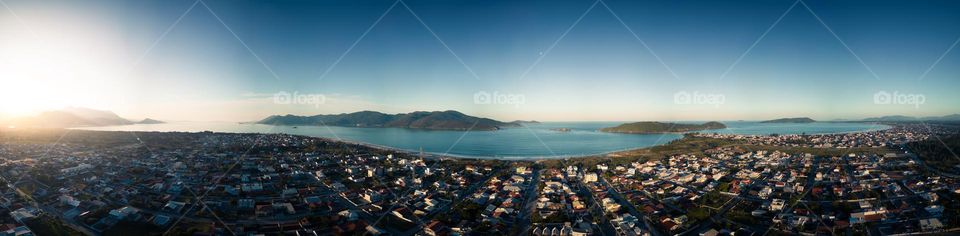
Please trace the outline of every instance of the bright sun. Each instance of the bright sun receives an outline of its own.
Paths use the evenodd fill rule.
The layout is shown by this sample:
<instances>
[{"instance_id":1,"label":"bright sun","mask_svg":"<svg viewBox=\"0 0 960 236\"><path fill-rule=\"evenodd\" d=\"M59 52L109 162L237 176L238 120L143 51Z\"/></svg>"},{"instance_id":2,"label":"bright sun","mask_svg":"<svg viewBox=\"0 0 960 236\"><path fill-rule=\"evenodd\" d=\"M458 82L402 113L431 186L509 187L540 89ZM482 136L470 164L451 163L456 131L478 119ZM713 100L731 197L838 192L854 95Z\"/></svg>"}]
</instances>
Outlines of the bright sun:
<instances>
[{"instance_id":1,"label":"bright sun","mask_svg":"<svg viewBox=\"0 0 960 236\"><path fill-rule=\"evenodd\" d=\"M118 88L116 84L119 73L123 68L115 53L111 53L111 45L105 45L104 35L98 35L96 31L84 31L89 29L75 29L76 25L62 24L45 24L41 22L34 24L0 24L0 30L4 35L0 40L0 97L0 113L10 115L21 115L70 106L101 107L109 103L110 90ZM7 22L19 22L14 19L1 18Z\"/></svg>"}]
</instances>

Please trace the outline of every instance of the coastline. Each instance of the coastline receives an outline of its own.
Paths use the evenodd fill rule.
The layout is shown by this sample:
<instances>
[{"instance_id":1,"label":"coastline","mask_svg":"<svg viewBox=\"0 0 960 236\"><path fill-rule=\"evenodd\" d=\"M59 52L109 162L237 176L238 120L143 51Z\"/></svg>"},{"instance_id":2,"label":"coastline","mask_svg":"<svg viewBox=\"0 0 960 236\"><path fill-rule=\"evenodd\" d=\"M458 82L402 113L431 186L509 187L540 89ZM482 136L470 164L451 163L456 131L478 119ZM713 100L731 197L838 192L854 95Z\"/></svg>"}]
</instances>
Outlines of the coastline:
<instances>
[{"instance_id":1,"label":"coastline","mask_svg":"<svg viewBox=\"0 0 960 236\"><path fill-rule=\"evenodd\" d=\"M668 144L671 142L665 142L660 144L656 144L646 147L621 149L592 154L579 154L563 155L541 156L477 156L450 154L450 153L423 152L425 159L447 159L470 160L492 160L518 162L532 162L562 160L599 158L616 158L618 154L623 155L643 151ZM419 155L422 153L416 150L410 150L382 145L359 141L339 139L326 137L319 137L304 135L281 133L282 134L312 138L317 138L332 141L365 146L381 150L405 153L411 155ZM820 133L815 135L827 135L882 131L893 127L886 124L878 124L886 127L878 129L842 132ZM695 132L678 132L674 133L654 133L657 134L676 134L697 133ZM747 135L750 136L769 136L767 135ZM257 134L272 134L270 133L254 133ZM158 131L149 131L153 133ZM676 140L684 139L682 137Z\"/></svg>"},{"instance_id":2,"label":"coastline","mask_svg":"<svg viewBox=\"0 0 960 236\"><path fill-rule=\"evenodd\" d=\"M231 132L209 131L133 131L111 130L99 130L83 129L91 127L47 128L24 128L20 127L19 130L34 129L59 130L79 130L89 132L95 132L118 133L126 132L147 133L187 133L191 134L210 133L249 135L287 135L306 138L316 139L352 145L358 145L373 149L402 153L415 156L419 156L421 152L417 150L411 150L370 143L361 141L340 139L328 137L323 137L277 132L279 133L255 132ZM628 152L646 149L662 145L667 143L663 143L647 147L622 149L592 154L579 154L548 156L481 156L461 155L446 153L428 152L426 151L422 152L424 159L445 159L468 160L491 160L517 162L531 162L568 159L602 158L615 153Z\"/></svg>"},{"instance_id":3,"label":"coastline","mask_svg":"<svg viewBox=\"0 0 960 236\"><path fill-rule=\"evenodd\" d=\"M532 155L498 156L466 155L426 151L422 152L424 158L436 159L492 160L534 162L538 161L604 158L627 156L631 153L643 152L645 150L665 145L670 143L670 141L662 142L658 141L649 146L635 147L630 147L593 153L578 153L558 155ZM296 134L284 132L259 132L255 131L249 132L212 131L208 130L179 131L171 130L160 131L142 130L138 131L122 130L107 130L95 129L95 127L71 127L62 129L68 129L109 132L156 132L165 133L172 132L195 133L209 132L220 133L245 134L281 134L320 139L330 141L356 145L360 145L380 150L396 152L411 155L421 155L421 150L401 148L361 141L344 139L337 137L314 136L307 134ZM854 133L863 132L873 132L888 129L893 127L887 124L877 124L878 128L872 128L867 130L834 132L828 133L816 133L825 135L834 134ZM699 133L713 133L725 129L714 129L710 130L700 131ZM681 135L687 133L697 133L699 132L676 132L672 133L656 133L659 134L668 134ZM745 134L745 136L765 136L770 134ZM629 135L635 135L633 134L612 132L602 132Z\"/></svg>"}]
</instances>

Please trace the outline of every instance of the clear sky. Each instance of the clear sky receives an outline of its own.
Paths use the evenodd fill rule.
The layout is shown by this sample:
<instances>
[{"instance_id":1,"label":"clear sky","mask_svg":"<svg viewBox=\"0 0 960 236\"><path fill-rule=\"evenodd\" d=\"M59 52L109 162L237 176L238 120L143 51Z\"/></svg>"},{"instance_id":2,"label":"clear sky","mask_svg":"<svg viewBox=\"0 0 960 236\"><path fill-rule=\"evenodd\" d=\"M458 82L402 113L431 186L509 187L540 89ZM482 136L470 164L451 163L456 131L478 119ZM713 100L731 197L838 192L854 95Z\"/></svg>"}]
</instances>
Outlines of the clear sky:
<instances>
[{"instance_id":1,"label":"clear sky","mask_svg":"<svg viewBox=\"0 0 960 236\"><path fill-rule=\"evenodd\" d=\"M526 119L557 121L590 120L733 120L807 116L817 119L860 118L893 114L923 116L960 113L960 49L952 50L960 36L960 2L948 0L855 1L779 0L735 1L662 1L585 0L567 1L426 0L340 1L228 1L214 0L112 1L57 1L1 0L0 19L0 112L9 115L27 114L67 106L81 106L115 111L123 117L186 120L250 121L274 114L319 114L374 110L392 113L420 110L451 110L503 120ZM285 104L275 102L274 95L281 92L324 96L323 104ZM885 92L908 99L877 103L875 95ZM502 96L487 104L474 99L485 92ZM677 100L686 94L723 99L717 100Z\"/></svg>"}]
</instances>

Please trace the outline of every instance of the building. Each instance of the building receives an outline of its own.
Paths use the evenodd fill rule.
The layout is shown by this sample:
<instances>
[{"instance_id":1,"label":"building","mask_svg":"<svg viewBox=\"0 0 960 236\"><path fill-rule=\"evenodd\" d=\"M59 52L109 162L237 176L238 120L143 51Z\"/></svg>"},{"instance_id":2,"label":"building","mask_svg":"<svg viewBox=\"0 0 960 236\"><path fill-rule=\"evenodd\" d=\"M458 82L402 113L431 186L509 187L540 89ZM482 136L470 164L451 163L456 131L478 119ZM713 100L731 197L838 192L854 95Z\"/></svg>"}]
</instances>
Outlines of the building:
<instances>
[{"instance_id":1,"label":"building","mask_svg":"<svg viewBox=\"0 0 960 236\"><path fill-rule=\"evenodd\" d=\"M583 182L588 183L597 182L598 180L599 179L597 174L595 173L587 173L589 174L585 174L583 178Z\"/></svg>"}]
</instances>

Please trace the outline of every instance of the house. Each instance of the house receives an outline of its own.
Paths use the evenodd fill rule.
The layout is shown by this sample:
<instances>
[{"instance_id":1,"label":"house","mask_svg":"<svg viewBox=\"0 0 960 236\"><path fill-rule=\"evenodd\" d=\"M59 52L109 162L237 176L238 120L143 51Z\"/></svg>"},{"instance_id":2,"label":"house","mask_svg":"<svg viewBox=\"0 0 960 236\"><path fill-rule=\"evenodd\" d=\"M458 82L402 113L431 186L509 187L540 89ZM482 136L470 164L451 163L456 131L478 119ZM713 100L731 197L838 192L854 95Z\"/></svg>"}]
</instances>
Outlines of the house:
<instances>
[{"instance_id":1,"label":"house","mask_svg":"<svg viewBox=\"0 0 960 236\"><path fill-rule=\"evenodd\" d=\"M773 191L773 189L769 186L765 186L758 194L758 196L762 199L768 199L772 193Z\"/></svg>"},{"instance_id":2,"label":"house","mask_svg":"<svg viewBox=\"0 0 960 236\"><path fill-rule=\"evenodd\" d=\"M365 227L366 233L366 235L371 235L375 236L379 235L383 235L385 234L383 230L380 229L370 225L369 225Z\"/></svg>"},{"instance_id":3,"label":"house","mask_svg":"<svg viewBox=\"0 0 960 236\"><path fill-rule=\"evenodd\" d=\"M285 212L287 214L295 214L296 212L294 208L291 203L285 202L281 203L273 203L272 206L274 210Z\"/></svg>"},{"instance_id":4,"label":"house","mask_svg":"<svg viewBox=\"0 0 960 236\"><path fill-rule=\"evenodd\" d=\"M161 226L165 226L170 223L171 219L171 218L165 215L156 215L156 216L151 222L156 225Z\"/></svg>"},{"instance_id":5,"label":"house","mask_svg":"<svg viewBox=\"0 0 960 236\"><path fill-rule=\"evenodd\" d=\"M166 211L174 212L178 213L182 211L184 209L185 203L181 202L173 201L169 201L168 203L164 205L163 210Z\"/></svg>"},{"instance_id":6,"label":"house","mask_svg":"<svg viewBox=\"0 0 960 236\"><path fill-rule=\"evenodd\" d=\"M25 226L20 226L1 232L0 231L0 235L22 236L31 236L35 234L27 227Z\"/></svg>"},{"instance_id":7,"label":"house","mask_svg":"<svg viewBox=\"0 0 960 236\"><path fill-rule=\"evenodd\" d=\"M531 174L532 172L533 171L529 168L524 166L520 166L516 167L516 174L524 175L527 174Z\"/></svg>"},{"instance_id":8,"label":"house","mask_svg":"<svg viewBox=\"0 0 960 236\"><path fill-rule=\"evenodd\" d=\"M597 174L595 173L587 173L589 174L585 174L583 178L583 182L588 183L597 182L598 180L599 179Z\"/></svg>"},{"instance_id":9,"label":"house","mask_svg":"<svg viewBox=\"0 0 960 236\"><path fill-rule=\"evenodd\" d=\"M522 184L525 180L523 177L516 175L512 176L511 175L511 180L516 183L518 184Z\"/></svg>"},{"instance_id":10,"label":"house","mask_svg":"<svg viewBox=\"0 0 960 236\"><path fill-rule=\"evenodd\" d=\"M318 196L311 196L304 198L304 203L310 206L318 206L323 203L322 199Z\"/></svg>"},{"instance_id":11,"label":"house","mask_svg":"<svg viewBox=\"0 0 960 236\"><path fill-rule=\"evenodd\" d=\"M618 212L620 209L621 205L615 202L613 199L609 198L603 198L601 202L604 207L605 211L610 212Z\"/></svg>"},{"instance_id":12,"label":"house","mask_svg":"<svg viewBox=\"0 0 960 236\"><path fill-rule=\"evenodd\" d=\"M255 201L252 199L242 199L238 200L238 208L243 209L253 209L255 206Z\"/></svg>"},{"instance_id":13,"label":"house","mask_svg":"<svg viewBox=\"0 0 960 236\"><path fill-rule=\"evenodd\" d=\"M415 222L416 218L413 212L407 208L403 207L395 210L391 212L391 214L401 220L413 223Z\"/></svg>"},{"instance_id":14,"label":"house","mask_svg":"<svg viewBox=\"0 0 960 236\"><path fill-rule=\"evenodd\" d=\"M887 211L883 209L880 210L851 213L849 220L851 224L854 224L870 222L874 222L883 220Z\"/></svg>"},{"instance_id":15,"label":"house","mask_svg":"<svg viewBox=\"0 0 960 236\"><path fill-rule=\"evenodd\" d=\"M73 197L68 195L61 195L59 198L61 204L74 207L78 207L79 206L81 202Z\"/></svg>"},{"instance_id":16,"label":"house","mask_svg":"<svg viewBox=\"0 0 960 236\"><path fill-rule=\"evenodd\" d=\"M441 222L437 220L434 220L424 227L424 232L426 235L435 236L442 236L449 235L450 233L450 229Z\"/></svg>"},{"instance_id":17,"label":"house","mask_svg":"<svg viewBox=\"0 0 960 236\"><path fill-rule=\"evenodd\" d=\"M359 215L357 212L350 210L345 210L338 212L338 215L347 219L347 221L355 221L359 219Z\"/></svg>"},{"instance_id":18,"label":"house","mask_svg":"<svg viewBox=\"0 0 960 236\"><path fill-rule=\"evenodd\" d=\"M773 211L781 211L783 208L785 204L785 201L782 199L773 199L773 200L770 205L770 210Z\"/></svg>"},{"instance_id":19,"label":"house","mask_svg":"<svg viewBox=\"0 0 960 236\"><path fill-rule=\"evenodd\" d=\"M362 194L363 199L369 202L379 202L382 198L381 194L379 192L368 189L366 190L365 190L363 196Z\"/></svg>"},{"instance_id":20,"label":"house","mask_svg":"<svg viewBox=\"0 0 960 236\"><path fill-rule=\"evenodd\" d=\"M135 214L136 214L140 211L138 209L128 206L126 206L121 208L112 210L108 214L115 217L118 219L123 219L130 215Z\"/></svg>"},{"instance_id":21,"label":"house","mask_svg":"<svg viewBox=\"0 0 960 236\"><path fill-rule=\"evenodd\" d=\"M928 219L923 219L919 220L919 225L920 223L921 228L924 232L937 231L942 229L943 225L939 219L935 218L932 218Z\"/></svg>"},{"instance_id":22,"label":"house","mask_svg":"<svg viewBox=\"0 0 960 236\"><path fill-rule=\"evenodd\" d=\"M711 229L709 230L699 234L701 236L715 236L719 235L719 233L718 231L714 229Z\"/></svg>"},{"instance_id":23,"label":"house","mask_svg":"<svg viewBox=\"0 0 960 236\"><path fill-rule=\"evenodd\" d=\"M924 208L924 210L934 216L941 216L943 212L944 211L943 206L937 205L932 205Z\"/></svg>"},{"instance_id":24,"label":"house","mask_svg":"<svg viewBox=\"0 0 960 236\"><path fill-rule=\"evenodd\" d=\"M30 207L26 207L15 210L9 213L16 221L22 223L26 220L28 220L36 217L39 213L37 210Z\"/></svg>"},{"instance_id":25,"label":"house","mask_svg":"<svg viewBox=\"0 0 960 236\"><path fill-rule=\"evenodd\" d=\"M61 174L68 175L78 174L79 173L89 169L93 168L93 166L89 164L83 163L77 166L66 168L60 170Z\"/></svg>"},{"instance_id":26,"label":"house","mask_svg":"<svg viewBox=\"0 0 960 236\"><path fill-rule=\"evenodd\" d=\"M664 218L660 223L660 224L664 229L668 229L669 231L673 231L678 229L680 228L680 224L674 221L673 219L669 218Z\"/></svg>"}]
</instances>

